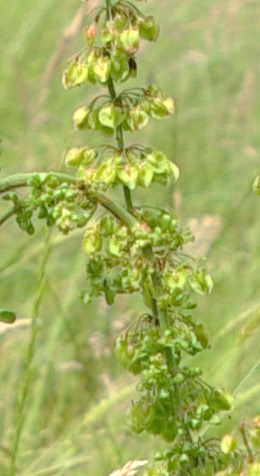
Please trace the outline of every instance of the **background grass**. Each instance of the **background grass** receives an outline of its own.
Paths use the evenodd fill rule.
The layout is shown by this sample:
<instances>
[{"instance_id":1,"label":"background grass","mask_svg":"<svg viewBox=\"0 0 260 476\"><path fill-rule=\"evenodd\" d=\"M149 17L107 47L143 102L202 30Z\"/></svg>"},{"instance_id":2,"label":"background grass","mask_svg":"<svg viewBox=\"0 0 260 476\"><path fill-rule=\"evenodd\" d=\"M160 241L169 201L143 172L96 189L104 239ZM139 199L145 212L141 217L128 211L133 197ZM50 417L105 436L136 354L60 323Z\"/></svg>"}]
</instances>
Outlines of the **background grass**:
<instances>
[{"instance_id":1,"label":"background grass","mask_svg":"<svg viewBox=\"0 0 260 476\"><path fill-rule=\"evenodd\" d=\"M198 241L191 251L198 254L206 253L215 284L212 295L198 300L197 318L204 322L213 337L211 350L196 358L210 381L226 387L236 396L236 408L231 419L225 418L219 434L230 430L234 424L259 412L259 354L258 349L260 313L260 240L259 199L251 193L251 181L259 169L259 73L257 66L259 55L259 2L251 0L175 0L148 1L143 8L159 17L162 25L161 37L156 45L146 44L139 57L139 76L134 85L156 82L175 98L177 113L170 121L153 123L137 136L138 141L151 144L166 151L180 167L181 177L174 189L158 188L133 195L135 203L174 205L183 223L191 223ZM18 325L9 329L0 328L0 474L6 476L10 462L10 453L19 420L19 404L24 382L31 320L39 303L34 359L30 370L24 429L18 455L18 474L22 476L75 475L104 476L130 459L147 458L162 445L159 440L143 435L135 437L127 430L125 412L132 394L134 382L116 363L113 353L114 339L124 324L141 311L140 301L120 299L109 309L102 300L85 307L77 295L84 286L84 255L81 248L81 233L75 233L65 238L53 231L50 237L41 226L33 237L25 236L12 221L1 227L0 288L0 305L17 311ZM46 84L46 72L53 54L59 47L63 33L80 6L79 0L28 0L24 2L0 0L1 54L0 75L2 84L0 89L2 146L1 169L2 176L19 171L62 169L62 153L71 144L101 141L99 136L74 134L70 118L74 109L99 92L100 88L89 86L69 92L62 90L60 78L68 57L83 44L80 32L64 46L59 62ZM40 272L47 245L50 252L42 277Z\"/></svg>"}]
</instances>

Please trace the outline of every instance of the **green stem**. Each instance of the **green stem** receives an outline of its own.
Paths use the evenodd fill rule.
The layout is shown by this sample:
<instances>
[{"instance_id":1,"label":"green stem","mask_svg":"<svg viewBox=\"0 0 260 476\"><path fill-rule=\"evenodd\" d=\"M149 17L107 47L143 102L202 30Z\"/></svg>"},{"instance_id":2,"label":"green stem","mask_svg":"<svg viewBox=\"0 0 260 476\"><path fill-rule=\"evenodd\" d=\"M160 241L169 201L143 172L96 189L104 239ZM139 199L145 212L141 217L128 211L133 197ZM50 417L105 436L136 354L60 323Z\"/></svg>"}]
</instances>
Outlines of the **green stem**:
<instances>
[{"instance_id":1,"label":"green stem","mask_svg":"<svg viewBox=\"0 0 260 476\"><path fill-rule=\"evenodd\" d=\"M32 178L35 174L35 172L31 173L20 173L3 178L0 181L0 194L7 192L14 189L28 186L28 180ZM68 174L55 172L51 172L61 181L73 184L78 184L79 180L75 177ZM47 176L47 173L40 173L36 174L43 178Z\"/></svg>"},{"instance_id":2,"label":"green stem","mask_svg":"<svg viewBox=\"0 0 260 476\"><path fill-rule=\"evenodd\" d=\"M138 225L139 222L123 207L118 204L114 202L106 196L100 193L92 193L85 190L91 197L115 216L130 229ZM22 173L6 177L0 180L0 194L19 188L24 188L29 186L28 182L36 173ZM79 181L77 178L68 174L56 172L52 172L53 175L62 182L67 182L67 183L80 186L82 184L84 187L84 182ZM2 218L3 222L12 216L11 211L10 211ZM38 175L43 178L48 175L45 173L39 173ZM0 222L1 225L1 219Z\"/></svg>"},{"instance_id":3,"label":"green stem","mask_svg":"<svg viewBox=\"0 0 260 476\"><path fill-rule=\"evenodd\" d=\"M0 225L1 225L11 217L15 212L15 207L12 207L8 212L1 217L0 218Z\"/></svg>"},{"instance_id":4,"label":"green stem","mask_svg":"<svg viewBox=\"0 0 260 476\"><path fill-rule=\"evenodd\" d=\"M251 449L249 445L248 440L245 429L245 425L242 423L240 427L240 431L242 436L242 439L249 456L249 462L253 462L254 461L254 457Z\"/></svg>"},{"instance_id":5,"label":"green stem","mask_svg":"<svg viewBox=\"0 0 260 476\"><path fill-rule=\"evenodd\" d=\"M133 206L130 189L126 186L124 185L123 187L126 206L128 211L133 210ZM121 151L125 150L124 149L124 143L122 127L120 124L116 129L116 137L118 148ZM116 93L114 85L112 78L108 78L107 84L110 96L113 101L115 101L116 97Z\"/></svg>"},{"instance_id":6,"label":"green stem","mask_svg":"<svg viewBox=\"0 0 260 476\"><path fill-rule=\"evenodd\" d=\"M160 314L160 323L163 334L170 328L169 316L168 315L167 308L163 308ZM175 369L175 365L171 348L166 348L165 353L167 363L170 371L174 371Z\"/></svg>"}]
</instances>

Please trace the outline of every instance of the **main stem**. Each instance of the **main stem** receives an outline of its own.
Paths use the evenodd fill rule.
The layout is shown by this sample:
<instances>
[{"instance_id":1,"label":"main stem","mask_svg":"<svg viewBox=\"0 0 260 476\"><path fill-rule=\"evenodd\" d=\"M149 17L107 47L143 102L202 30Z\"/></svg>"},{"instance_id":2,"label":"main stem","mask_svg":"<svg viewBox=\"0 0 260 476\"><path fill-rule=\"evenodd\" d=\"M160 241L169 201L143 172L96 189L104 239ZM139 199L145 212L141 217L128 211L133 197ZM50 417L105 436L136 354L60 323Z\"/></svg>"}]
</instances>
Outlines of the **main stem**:
<instances>
[{"instance_id":1,"label":"main stem","mask_svg":"<svg viewBox=\"0 0 260 476\"><path fill-rule=\"evenodd\" d=\"M122 127L120 124L116 129L116 139L118 148L122 153L124 150L124 141ZM129 211L133 210L133 206L131 194L130 189L126 186L124 184L123 188L125 201L128 212ZM110 96L113 102L114 101L115 101L117 97L116 91L114 85L114 83L111 77L107 80L107 84ZM107 19L110 20L111 18L111 0L106 0L107 12Z\"/></svg>"},{"instance_id":2,"label":"main stem","mask_svg":"<svg viewBox=\"0 0 260 476\"><path fill-rule=\"evenodd\" d=\"M118 148L122 153L124 150L124 141L122 127L120 124L116 129L116 139ZM130 189L126 186L124 185L123 187L126 206L128 211L129 211L133 210L133 206L131 194ZM112 99L114 102L117 96L112 78L109 78L107 84L111 99Z\"/></svg>"},{"instance_id":3,"label":"main stem","mask_svg":"<svg viewBox=\"0 0 260 476\"><path fill-rule=\"evenodd\" d=\"M163 333L170 327L168 318L167 309L161 311L159 316L160 326ZM124 151L124 142L122 126L120 124L116 129L116 139L119 150L122 152ZM123 186L125 201L127 209L129 212L133 210L133 206L131 194L130 190L127 186ZM175 367L172 353L171 349L166 349L165 356L169 369L173 372ZM113 81L111 77L107 80L107 84L110 96L113 102L116 100L117 96ZM154 317L158 317L158 311L156 299L152 295L153 311ZM107 14L107 19L110 20L111 18L111 0L106 0ZM148 254L152 257L153 252L150 246Z\"/></svg>"}]
</instances>

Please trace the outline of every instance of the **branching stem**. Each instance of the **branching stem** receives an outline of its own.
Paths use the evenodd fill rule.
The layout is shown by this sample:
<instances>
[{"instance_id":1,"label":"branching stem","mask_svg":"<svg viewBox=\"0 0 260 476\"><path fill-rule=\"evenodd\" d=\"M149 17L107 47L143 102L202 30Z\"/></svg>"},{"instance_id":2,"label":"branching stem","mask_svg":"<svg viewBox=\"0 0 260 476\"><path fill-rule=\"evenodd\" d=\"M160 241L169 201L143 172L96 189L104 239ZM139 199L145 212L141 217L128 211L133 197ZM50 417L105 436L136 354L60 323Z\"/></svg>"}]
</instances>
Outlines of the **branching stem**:
<instances>
[{"instance_id":1,"label":"branching stem","mask_svg":"<svg viewBox=\"0 0 260 476\"><path fill-rule=\"evenodd\" d=\"M115 216L125 225L130 229L138 225L138 222L126 209L103 194L99 193L95 193L89 192L86 188L86 193L87 193L102 206L105 208ZM33 178L34 173L22 173L6 177L0 181L0 194L2 194L19 188L23 188L28 187L28 182L30 178ZM75 177L68 174L56 172L52 172L54 176L62 182L66 182L72 184L80 186L82 184L84 187L84 183L80 181ZM0 220L0 225L13 215L14 211L13 208L11 214L11 210L4 216ZM45 173L39 173L40 177L45 177L48 175Z\"/></svg>"}]
</instances>

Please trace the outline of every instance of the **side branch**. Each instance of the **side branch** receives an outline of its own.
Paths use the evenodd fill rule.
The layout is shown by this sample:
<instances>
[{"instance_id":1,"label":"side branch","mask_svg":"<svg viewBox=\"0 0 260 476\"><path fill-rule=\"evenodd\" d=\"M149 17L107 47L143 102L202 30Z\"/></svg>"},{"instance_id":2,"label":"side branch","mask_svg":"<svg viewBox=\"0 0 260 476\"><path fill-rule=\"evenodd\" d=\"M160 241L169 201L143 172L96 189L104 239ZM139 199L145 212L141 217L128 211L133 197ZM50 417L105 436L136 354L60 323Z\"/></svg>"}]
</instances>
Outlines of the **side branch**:
<instances>
[{"instance_id":1,"label":"side branch","mask_svg":"<svg viewBox=\"0 0 260 476\"><path fill-rule=\"evenodd\" d=\"M126 226L130 229L138 225L139 222L124 208L120 205L114 202L104 194L89 192L86 188L86 193L88 193L91 197L94 200L111 213L117 218ZM0 180L0 194L20 188L24 188L29 186L28 181L32 178L35 173L21 173L6 177ZM65 173L51 172L54 176L62 182L66 182L70 184L79 185L84 185L84 183L79 180L75 177ZM13 211L7 213L4 220L0 221L0 225L5 222L8 218L12 216ZM39 173L38 175L43 178L47 177L48 173Z\"/></svg>"}]
</instances>

